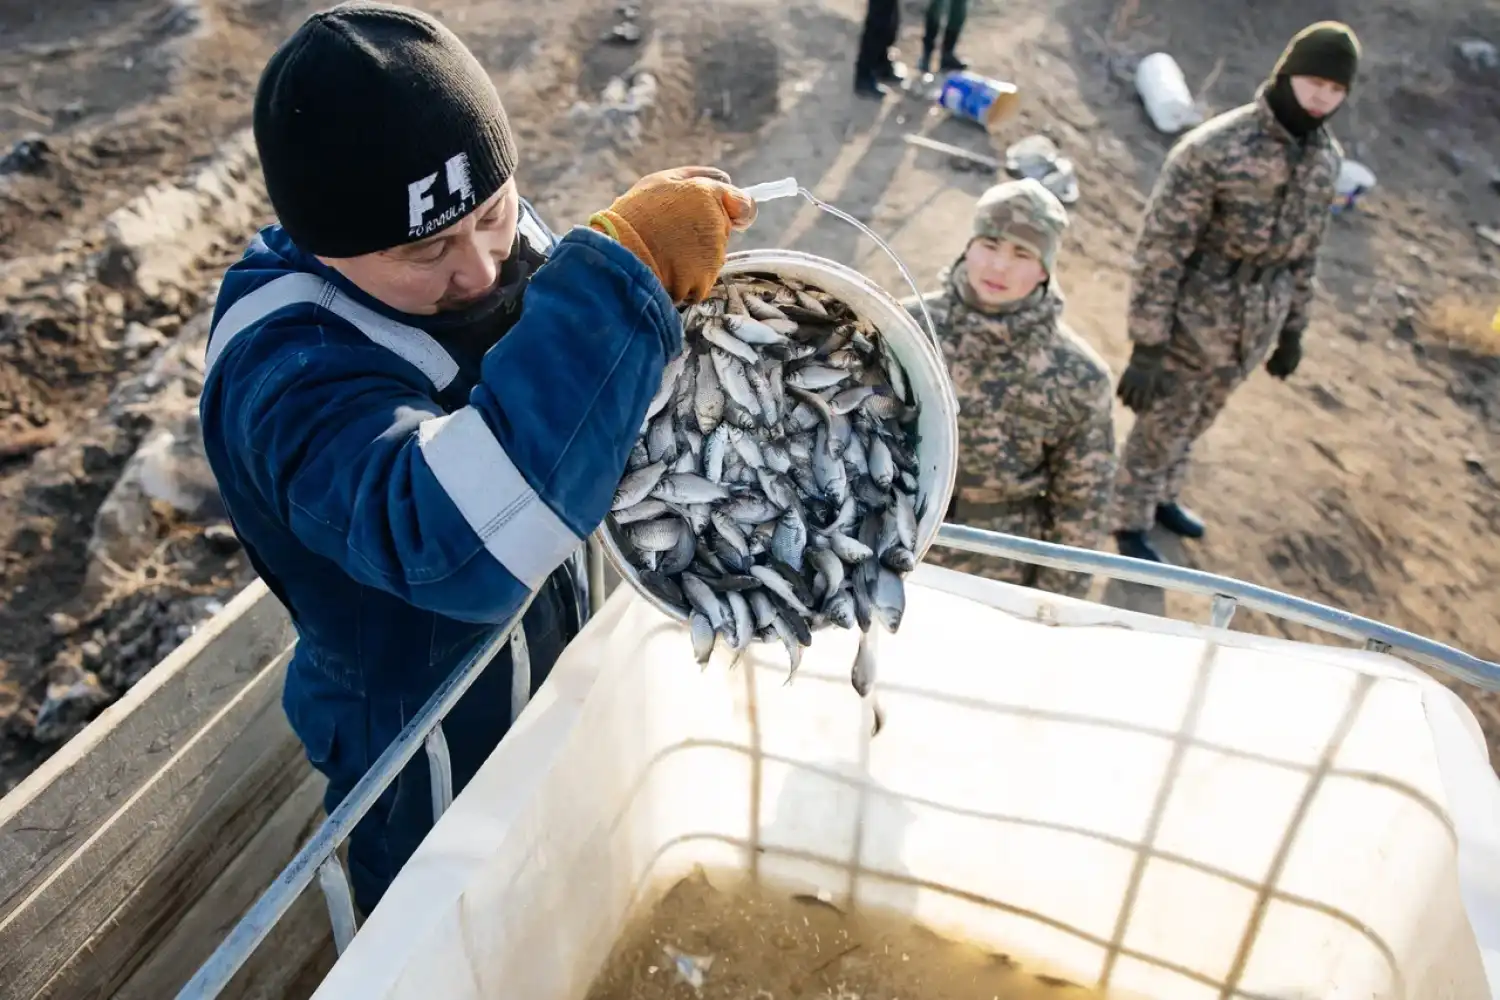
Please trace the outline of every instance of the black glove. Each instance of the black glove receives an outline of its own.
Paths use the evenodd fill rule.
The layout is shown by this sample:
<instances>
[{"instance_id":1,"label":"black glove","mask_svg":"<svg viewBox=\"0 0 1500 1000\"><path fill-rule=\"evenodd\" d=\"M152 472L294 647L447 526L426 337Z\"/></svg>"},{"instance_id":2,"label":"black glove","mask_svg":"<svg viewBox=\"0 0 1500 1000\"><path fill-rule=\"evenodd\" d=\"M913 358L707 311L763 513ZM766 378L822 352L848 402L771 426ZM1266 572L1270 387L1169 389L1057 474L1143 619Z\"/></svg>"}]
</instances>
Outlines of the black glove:
<instances>
[{"instance_id":1,"label":"black glove","mask_svg":"<svg viewBox=\"0 0 1500 1000\"><path fill-rule=\"evenodd\" d=\"M1300 362L1302 354L1300 342L1301 338L1300 333L1293 334L1283 333L1278 341L1278 345L1266 363L1266 371L1275 378L1284 380L1295 372Z\"/></svg>"},{"instance_id":2,"label":"black glove","mask_svg":"<svg viewBox=\"0 0 1500 1000\"><path fill-rule=\"evenodd\" d=\"M1143 412L1165 392L1166 384L1163 362L1168 349L1166 344L1152 346L1137 344L1133 350L1129 364L1119 380L1116 394L1128 408L1138 413Z\"/></svg>"}]
</instances>

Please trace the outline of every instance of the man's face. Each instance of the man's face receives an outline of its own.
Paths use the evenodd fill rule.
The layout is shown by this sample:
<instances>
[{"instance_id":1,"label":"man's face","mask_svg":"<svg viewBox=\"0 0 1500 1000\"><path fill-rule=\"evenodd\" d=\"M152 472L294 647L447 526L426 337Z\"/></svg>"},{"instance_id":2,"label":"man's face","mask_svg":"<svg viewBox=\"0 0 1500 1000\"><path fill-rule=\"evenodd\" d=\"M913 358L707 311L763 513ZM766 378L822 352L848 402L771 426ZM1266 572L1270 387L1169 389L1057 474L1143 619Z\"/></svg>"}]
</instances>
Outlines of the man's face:
<instances>
[{"instance_id":1,"label":"man's face","mask_svg":"<svg viewBox=\"0 0 1500 1000\"><path fill-rule=\"evenodd\" d=\"M999 306L1025 299L1048 276L1041 261L1033 251L1014 242L987 238L976 238L970 245L966 254L968 280L978 301L985 306Z\"/></svg>"},{"instance_id":2,"label":"man's face","mask_svg":"<svg viewBox=\"0 0 1500 1000\"><path fill-rule=\"evenodd\" d=\"M1315 76L1296 75L1289 78L1293 93L1297 101L1308 114L1321 119L1333 113L1342 103L1347 95L1347 88L1341 83Z\"/></svg>"},{"instance_id":3,"label":"man's face","mask_svg":"<svg viewBox=\"0 0 1500 1000\"><path fill-rule=\"evenodd\" d=\"M511 178L491 197L457 223L417 242L352 258L319 258L363 291L391 308L413 315L429 315L462 309L484 298L496 286L500 265L508 258L515 241L519 207L515 178Z\"/></svg>"}]
</instances>

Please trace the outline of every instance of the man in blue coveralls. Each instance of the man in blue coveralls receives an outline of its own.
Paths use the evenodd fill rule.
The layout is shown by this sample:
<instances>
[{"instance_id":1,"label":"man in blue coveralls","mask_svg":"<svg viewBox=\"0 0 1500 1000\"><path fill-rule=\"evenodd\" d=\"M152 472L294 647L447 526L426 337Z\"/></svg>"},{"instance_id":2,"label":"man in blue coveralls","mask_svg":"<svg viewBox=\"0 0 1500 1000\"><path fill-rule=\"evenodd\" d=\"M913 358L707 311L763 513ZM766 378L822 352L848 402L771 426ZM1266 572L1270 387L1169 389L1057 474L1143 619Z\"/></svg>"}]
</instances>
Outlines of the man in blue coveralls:
<instances>
[{"instance_id":1,"label":"man in blue coveralls","mask_svg":"<svg viewBox=\"0 0 1500 1000\"><path fill-rule=\"evenodd\" d=\"M326 807L334 809L467 653L537 592L524 621L536 685L577 630L585 599L578 555L582 541L603 520L666 363L682 349L678 304L703 297L718 275L731 229L749 226L755 207L717 169L690 167L646 176L610 207L558 240L516 192L517 155L503 107L488 75L456 36L423 12L371 3L349 3L313 16L272 56L259 84L252 123L277 224L264 229L224 279L215 310L200 408L207 453L234 525L256 570L293 616L299 639L287 676L283 705L313 764L329 779ZM350 839L349 864L358 907L368 915L432 824L427 764L419 758L380 799ZM473 776L510 724L509 651L486 670L445 721L456 790Z\"/></svg>"}]
</instances>

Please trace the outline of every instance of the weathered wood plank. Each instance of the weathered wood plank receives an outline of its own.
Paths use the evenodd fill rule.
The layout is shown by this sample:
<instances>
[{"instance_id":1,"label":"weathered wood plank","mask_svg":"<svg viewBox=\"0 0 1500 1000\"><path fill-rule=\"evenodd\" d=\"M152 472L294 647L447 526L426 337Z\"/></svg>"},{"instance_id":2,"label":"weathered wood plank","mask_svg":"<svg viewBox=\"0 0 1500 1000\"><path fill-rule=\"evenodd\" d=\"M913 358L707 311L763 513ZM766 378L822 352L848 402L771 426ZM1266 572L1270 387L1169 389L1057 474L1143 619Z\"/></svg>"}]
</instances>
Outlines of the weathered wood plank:
<instances>
[{"instance_id":1,"label":"weathered wood plank","mask_svg":"<svg viewBox=\"0 0 1500 1000\"><path fill-rule=\"evenodd\" d=\"M259 785L244 780L268 754L286 754L294 739L280 707L279 696L288 657L283 655L269 664L171 757L90 836L70 846L67 858L0 921L0 1000L30 1000L168 857L180 856L188 834L204 822L225 824L249 800L268 817L280 803L243 797ZM283 799L295 786L294 781L280 794Z\"/></svg>"},{"instance_id":2,"label":"weathered wood plank","mask_svg":"<svg viewBox=\"0 0 1500 1000\"><path fill-rule=\"evenodd\" d=\"M117 991L97 994L55 993L59 997L98 995L120 1000L160 1000L175 996L317 828L323 818L322 801L325 780L304 764L300 784L192 905L173 914L174 925ZM281 998L279 990L298 978L304 965L314 961L325 943L331 949L332 938L320 893L314 889L309 895L312 907L299 903L274 930L220 1000L250 995Z\"/></svg>"},{"instance_id":3,"label":"weathered wood plank","mask_svg":"<svg viewBox=\"0 0 1500 1000\"><path fill-rule=\"evenodd\" d=\"M107 1000L128 977L151 957L200 902L215 902L220 878L244 859L244 852L271 827L278 813L312 773L299 744L289 737L267 748L202 820L171 846L130 895L81 943L71 943L77 949L33 1000ZM260 858L258 874L268 883L295 852L295 844L281 858ZM200 923L191 929L201 940L212 936L213 926ZM221 919L232 920L233 915L220 912Z\"/></svg>"},{"instance_id":4,"label":"weathered wood plank","mask_svg":"<svg viewBox=\"0 0 1500 1000\"><path fill-rule=\"evenodd\" d=\"M74 846L97 832L102 821L113 815L218 712L295 639L286 612L260 581L256 581L151 671L144 679L0 801L0 920L58 867Z\"/></svg>"}]
</instances>

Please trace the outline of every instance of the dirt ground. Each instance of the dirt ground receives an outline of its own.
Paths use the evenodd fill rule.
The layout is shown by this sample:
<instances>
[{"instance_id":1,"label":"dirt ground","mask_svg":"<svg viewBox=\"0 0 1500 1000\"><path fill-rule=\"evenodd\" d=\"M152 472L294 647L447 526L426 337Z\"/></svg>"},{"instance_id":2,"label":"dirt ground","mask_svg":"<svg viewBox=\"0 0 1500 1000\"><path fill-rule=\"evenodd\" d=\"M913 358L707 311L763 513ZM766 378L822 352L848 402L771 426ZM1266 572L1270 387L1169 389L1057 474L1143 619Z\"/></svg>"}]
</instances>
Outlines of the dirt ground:
<instances>
[{"instance_id":1,"label":"dirt ground","mask_svg":"<svg viewBox=\"0 0 1500 1000\"><path fill-rule=\"evenodd\" d=\"M1500 7L1463 0L1258 0L973 0L961 50L979 71L1018 83L1025 100L998 145L1043 131L1074 161L1082 191L1060 264L1069 320L1120 371L1129 350L1124 333L1128 258L1145 195L1171 140L1152 130L1129 82L1139 56L1169 50L1212 112L1244 102L1292 32L1316 17L1349 19L1365 42L1366 58L1354 97L1332 125L1348 154L1373 168L1380 184L1355 212L1336 218L1323 260L1322 288L1302 367L1288 384L1252 378L1198 448L1186 498L1211 524L1203 543L1166 546L1183 563L1305 596L1500 660L1500 344L1486 332L1500 298L1500 249L1475 229L1500 225L1500 67L1468 64L1456 48L1466 38L1500 43ZM98 508L152 424L149 414L116 420L108 439L82 443L121 380L149 360L120 346L134 323L169 337L211 303L214 279L248 237L241 229L219 233L170 288L145 290L113 275L106 217L158 181L180 181L246 128L258 70L275 44L318 4L294 0L0 0L0 157L0 252L0 666L0 794L54 750L88 713L38 740L35 723L49 684L93 675L104 690L93 712L192 629L193 615L242 586L248 570L206 517L156 511L151 558L100 575L88 548ZM926 287L961 249L972 201L992 179L902 140L911 131L993 155L986 135L935 110L918 92L870 104L851 96L851 66L864 6L856 1L642 0L626 13L642 34L633 44L609 37L625 16L612 0L525 5L423 0L467 41L494 74L518 134L524 191L557 229L583 218L641 173L678 162L719 162L746 183L790 175L885 235ZM900 293L898 271L860 234L801 203L771 203L741 245L798 247L858 266ZM1099 582L1095 593L1117 603L1202 618L1207 602ZM633 68L656 78L655 104L638 115L602 107ZM1500 698L1465 692L1500 757ZM923 2L904 0L902 52L916 55ZM1235 626L1308 638L1306 631L1242 612ZM35 277L70 266L92 276L78 288ZM48 461L71 442L78 460Z\"/></svg>"}]
</instances>

